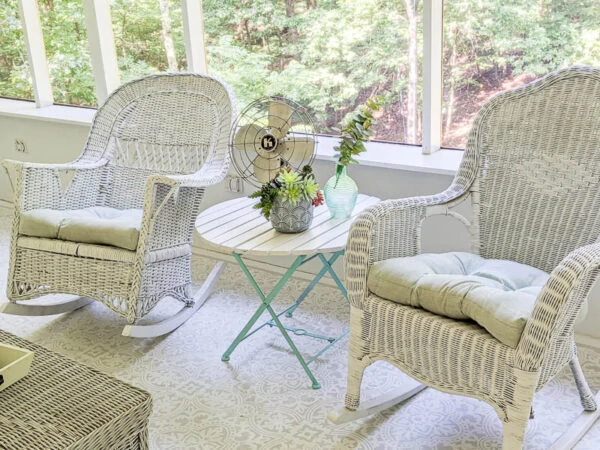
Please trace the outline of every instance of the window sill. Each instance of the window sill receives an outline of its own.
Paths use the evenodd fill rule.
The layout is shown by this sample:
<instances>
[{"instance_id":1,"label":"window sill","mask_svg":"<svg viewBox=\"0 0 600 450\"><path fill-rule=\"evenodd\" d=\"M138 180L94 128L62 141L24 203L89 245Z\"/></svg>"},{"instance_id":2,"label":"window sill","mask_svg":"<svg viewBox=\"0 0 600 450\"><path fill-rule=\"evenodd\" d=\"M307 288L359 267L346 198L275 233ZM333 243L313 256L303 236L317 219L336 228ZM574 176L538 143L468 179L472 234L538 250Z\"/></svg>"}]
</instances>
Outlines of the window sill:
<instances>
[{"instance_id":1,"label":"window sill","mask_svg":"<svg viewBox=\"0 0 600 450\"><path fill-rule=\"evenodd\" d=\"M58 122L56 123L90 126L96 109L55 105L40 108L36 108L35 102L33 102L0 98L0 116L5 116L19 118L30 118L50 122Z\"/></svg>"},{"instance_id":2,"label":"window sill","mask_svg":"<svg viewBox=\"0 0 600 450\"><path fill-rule=\"evenodd\" d=\"M429 155L423 154L420 146L381 142L370 142L366 144L367 151L356 157L361 165L401 170L450 175L454 175L457 171L463 156L463 151L443 149ZM318 136L318 142L317 159L321 160L336 161L334 148L340 139L328 136Z\"/></svg>"},{"instance_id":3,"label":"window sill","mask_svg":"<svg viewBox=\"0 0 600 450\"><path fill-rule=\"evenodd\" d=\"M378 142L368 142L367 151L356 158L362 165L392 169L449 175L455 174L462 159L463 152L458 150L450 150L444 149L429 155L422 154L421 147L408 145ZM83 126L90 126L96 109L55 105L37 109L34 102L0 98L0 116L19 118L26 118L50 122ZM329 136L318 136L317 160L335 161L333 148L338 142L337 138Z\"/></svg>"}]
</instances>

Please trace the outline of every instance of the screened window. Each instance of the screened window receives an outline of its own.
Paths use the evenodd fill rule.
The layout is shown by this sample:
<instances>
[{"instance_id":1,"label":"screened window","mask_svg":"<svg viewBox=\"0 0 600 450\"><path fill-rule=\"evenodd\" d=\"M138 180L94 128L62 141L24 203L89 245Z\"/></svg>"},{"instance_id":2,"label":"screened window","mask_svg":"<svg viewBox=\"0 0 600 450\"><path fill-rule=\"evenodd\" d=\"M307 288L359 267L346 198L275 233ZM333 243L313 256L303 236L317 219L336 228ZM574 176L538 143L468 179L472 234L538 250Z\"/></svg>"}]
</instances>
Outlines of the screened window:
<instances>
[{"instance_id":1,"label":"screened window","mask_svg":"<svg viewBox=\"0 0 600 450\"><path fill-rule=\"evenodd\" d=\"M19 15L19 6L17 0L3 0L0 4L0 96L5 97L23 99L34 99L33 89L27 57L26 48L22 26Z\"/></svg>"},{"instance_id":2,"label":"screened window","mask_svg":"<svg viewBox=\"0 0 600 450\"><path fill-rule=\"evenodd\" d=\"M307 107L316 120L318 133L335 135L342 119L373 94L385 98L374 139L421 145L423 122L442 131L442 147L464 148L474 117L483 104L496 93L519 86L559 68L577 64L600 66L600 4L595 0L545 0L534 2L519 0L431 0L430 6L437 15L443 6L442 106L441 122L431 123L432 117L422 117L422 87L439 92L439 79L422 79L423 25L423 0L203 0L203 17L189 17L191 26L204 27L208 71L233 86L240 109L257 98L268 95L283 95ZM122 82L152 73L187 70L180 0L110 0L115 45ZM95 106L94 82L81 0L38 0L38 4L54 97L57 103ZM5 0L0 3L0 96L32 99L33 95L17 0Z\"/></svg>"},{"instance_id":3,"label":"screened window","mask_svg":"<svg viewBox=\"0 0 600 450\"><path fill-rule=\"evenodd\" d=\"M316 120L319 133L335 135L341 119L371 95L377 94L385 96L385 107L380 115L375 139L417 144L421 142L421 97L422 1L372 0L320 1L310 0L260 0L250 1L224 0L203 1L208 71L231 84L241 107L260 97L267 95L283 95L310 109Z\"/></svg>"},{"instance_id":4,"label":"screened window","mask_svg":"<svg viewBox=\"0 0 600 450\"><path fill-rule=\"evenodd\" d=\"M95 93L94 80L90 57L83 9L81 1L67 0L38 0L38 6L47 58L50 79L55 103L82 106L96 106L97 102Z\"/></svg>"},{"instance_id":5,"label":"screened window","mask_svg":"<svg viewBox=\"0 0 600 450\"><path fill-rule=\"evenodd\" d=\"M575 0L530 2L522 0L453 0L444 2L444 51L443 64L444 88L442 113L443 147L465 148L468 133L477 112L486 101L498 92L522 85L559 68L579 64L600 66L600 3L596 0Z\"/></svg>"},{"instance_id":6,"label":"screened window","mask_svg":"<svg viewBox=\"0 0 600 450\"><path fill-rule=\"evenodd\" d=\"M146 75L159 72L174 72L186 70L185 51L181 13L181 0L112 0L110 5L117 56L122 83Z\"/></svg>"}]
</instances>

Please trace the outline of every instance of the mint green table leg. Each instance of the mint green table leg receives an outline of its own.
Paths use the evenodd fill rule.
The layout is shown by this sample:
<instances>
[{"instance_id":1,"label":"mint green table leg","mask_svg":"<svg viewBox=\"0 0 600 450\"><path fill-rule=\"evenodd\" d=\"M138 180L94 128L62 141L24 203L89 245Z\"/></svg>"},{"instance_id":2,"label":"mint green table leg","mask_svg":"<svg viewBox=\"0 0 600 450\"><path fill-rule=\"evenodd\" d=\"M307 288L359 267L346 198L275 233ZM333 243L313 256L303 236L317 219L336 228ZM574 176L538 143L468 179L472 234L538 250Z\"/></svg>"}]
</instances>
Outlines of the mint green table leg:
<instances>
[{"instance_id":1,"label":"mint green table leg","mask_svg":"<svg viewBox=\"0 0 600 450\"><path fill-rule=\"evenodd\" d=\"M340 250L342 251L335 252L328 261L322 254L318 254L318 256L321 260L323 264L322 268L309 285L302 293L294 303L287 309L285 313L286 317L292 317L293 313L304 300L313 289L316 285L327 272L335 274L335 273L331 267L338 258L344 254L344 250ZM334 279L339 287L340 285L339 280L336 275ZM342 284L343 289L342 293L346 296L345 289Z\"/></svg>"},{"instance_id":2,"label":"mint green table leg","mask_svg":"<svg viewBox=\"0 0 600 450\"><path fill-rule=\"evenodd\" d=\"M277 284L269 295L265 296L239 254L235 253L233 254L245 274L260 297L262 301L261 305L241 331L230 346L222 356L222 361L228 361L231 354L239 344L254 332L249 333L250 330L265 310L267 310L288 343L300 363L311 380L313 389L319 389L321 386L312 373L295 345L289 336L270 304L291 277L294 272L305 260L306 256L302 255L297 258Z\"/></svg>"},{"instance_id":3,"label":"mint green table leg","mask_svg":"<svg viewBox=\"0 0 600 450\"><path fill-rule=\"evenodd\" d=\"M274 311L270 306L267 306L267 310L271 315L272 319L276 324L282 334L286 340L310 379L312 382L312 389L320 389L321 387L320 383L316 379L312 373L304 359L300 353L283 325Z\"/></svg>"},{"instance_id":4,"label":"mint green table leg","mask_svg":"<svg viewBox=\"0 0 600 450\"><path fill-rule=\"evenodd\" d=\"M302 255L297 258L277 284L269 295L265 296L252 275L243 261L240 254L234 252L233 254L242 270L261 299L261 305L254 314L223 355L221 361L228 361L231 354L235 349L239 343L252 334L248 332L267 308L295 271L302 263L306 257Z\"/></svg>"},{"instance_id":5,"label":"mint green table leg","mask_svg":"<svg viewBox=\"0 0 600 450\"><path fill-rule=\"evenodd\" d=\"M325 268L329 273L332 278L336 283L339 289L347 300L348 300L347 290L333 269L332 265L335 260L339 256L343 255L345 252L343 249L342 251L335 253L329 261L325 258L323 254L318 255L322 262Z\"/></svg>"},{"instance_id":6,"label":"mint green table leg","mask_svg":"<svg viewBox=\"0 0 600 450\"><path fill-rule=\"evenodd\" d=\"M233 254L240 267L261 299L261 304L257 310L250 319L223 355L221 359L225 362L229 360L232 353L241 342L265 326L275 324L292 350L311 381L313 389L319 389L321 386L307 366L346 335L347 331L337 338L329 338L308 333L303 333L322 339L329 340L329 344L315 355L307 362L302 356L288 333L286 328L278 318L282 313L291 318L293 311L297 308L325 274L329 273L347 300L347 294L346 290L333 269L332 265L344 253L344 249L336 252L328 259L322 254L315 255L307 259L305 255L298 256L273 289L269 295L265 296L239 254L235 252ZM296 270L303 264L314 258L316 256L320 257L323 267L308 286L291 306L281 313L277 314L270 305ZM265 311L269 313L272 319L251 331L252 328Z\"/></svg>"}]
</instances>

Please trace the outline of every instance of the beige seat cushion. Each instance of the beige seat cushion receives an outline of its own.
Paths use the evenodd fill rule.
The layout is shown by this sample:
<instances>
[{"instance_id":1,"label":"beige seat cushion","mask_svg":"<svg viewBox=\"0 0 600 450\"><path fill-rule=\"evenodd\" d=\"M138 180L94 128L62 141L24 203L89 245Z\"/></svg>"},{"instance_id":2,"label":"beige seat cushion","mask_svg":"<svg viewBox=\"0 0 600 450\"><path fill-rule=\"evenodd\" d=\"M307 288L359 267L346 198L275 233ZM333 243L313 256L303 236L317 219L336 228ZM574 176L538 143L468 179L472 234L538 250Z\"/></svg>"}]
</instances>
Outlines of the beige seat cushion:
<instances>
[{"instance_id":1,"label":"beige seat cushion","mask_svg":"<svg viewBox=\"0 0 600 450\"><path fill-rule=\"evenodd\" d=\"M78 210L65 210L35 209L21 214L19 231L21 235L44 238L59 239L65 241L106 245L132 250L137 249L142 216L142 210L138 209L121 210L107 207L92 207Z\"/></svg>"},{"instance_id":2,"label":"beige seat cushion","mask_svg":"<svg viewBox=\"0 0 600 450\"><path fill-rule=\"evenodd\" d=\"M457 319L471 319L475 321L500 341L513 348L517 345L526 322L532 311L537 297L549 277L548 274L536 268L510 261L487 259L469 253L453 252L440 254L423 254L411 257L390 259L375 263L370 270L367 282L369 290L378 296L402 304L422 308L434 313Z\"/></svg>"}]
</instances>

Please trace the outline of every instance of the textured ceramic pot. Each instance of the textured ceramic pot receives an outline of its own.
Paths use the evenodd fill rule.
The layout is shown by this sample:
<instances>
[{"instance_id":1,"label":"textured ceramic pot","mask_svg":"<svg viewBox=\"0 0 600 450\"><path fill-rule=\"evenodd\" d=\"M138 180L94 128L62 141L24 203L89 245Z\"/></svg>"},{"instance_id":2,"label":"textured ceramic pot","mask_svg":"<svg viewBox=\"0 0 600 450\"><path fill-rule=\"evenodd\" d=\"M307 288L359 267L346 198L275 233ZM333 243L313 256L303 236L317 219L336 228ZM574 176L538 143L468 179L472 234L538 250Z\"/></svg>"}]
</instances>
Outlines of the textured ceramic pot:
<instances>
[{"instance_id":1,"label":"textured ceramic pot","mask_svg":"<svg viewBox=\"0 0 600 450\"><path fill-rule=\"evenodd\" d=\"M311 201L303 199L294 204L280 197L276 197L273 203L270 214L270 218L273 228L278 231L284 233L297 233L307 230L312 222L313 218L313 213L314 207Z\"/></svg>"},{"instance_id":2,"label":"textured ceramic pot","mask_svg":"<svg viewBox=\"0 0 600 450\"><path fill-rule=\"evenodd\" d=\"M324 187L323 191L326 204L330 212L332 218L337 219L344 219L349 218L356 203L358 194L358 188L354 180L347 175L345 166L337 164L336 169L336 174L328 180Z\"/></svg>"}]
</instances>

